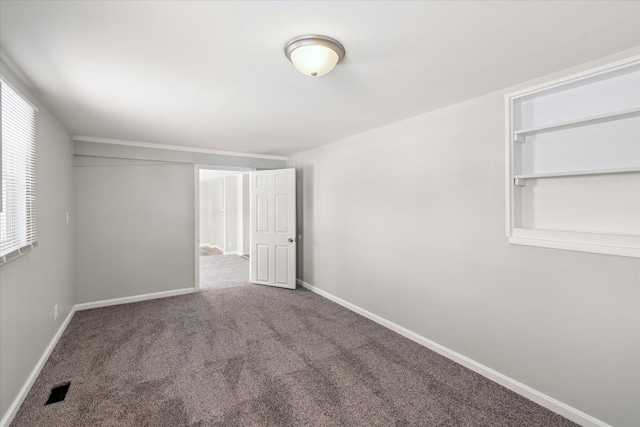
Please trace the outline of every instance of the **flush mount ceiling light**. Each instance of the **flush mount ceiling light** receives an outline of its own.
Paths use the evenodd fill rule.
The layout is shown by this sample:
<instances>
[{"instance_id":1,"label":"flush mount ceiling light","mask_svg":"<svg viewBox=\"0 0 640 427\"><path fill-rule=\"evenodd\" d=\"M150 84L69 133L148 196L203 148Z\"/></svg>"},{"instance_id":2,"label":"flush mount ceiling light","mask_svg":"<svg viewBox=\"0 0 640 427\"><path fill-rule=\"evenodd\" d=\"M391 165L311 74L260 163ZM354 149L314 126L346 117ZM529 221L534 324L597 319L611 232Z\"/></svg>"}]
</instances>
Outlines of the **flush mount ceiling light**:
<instances>
[{"instance_id":1,"label":"flush mount ceiling light","mask_svg":"<svg viewBox=\"0 0 640 427\"><path fill-rule=\"evenodd\" d=\"M308 76L321 76L331 71L339 61L343 59L345 52L344 47L337 41L329 37L318 35L303 35L296 38L287 43L284 49L286 55L296 68L300 72Z\"/></svg>"}]
</instances>

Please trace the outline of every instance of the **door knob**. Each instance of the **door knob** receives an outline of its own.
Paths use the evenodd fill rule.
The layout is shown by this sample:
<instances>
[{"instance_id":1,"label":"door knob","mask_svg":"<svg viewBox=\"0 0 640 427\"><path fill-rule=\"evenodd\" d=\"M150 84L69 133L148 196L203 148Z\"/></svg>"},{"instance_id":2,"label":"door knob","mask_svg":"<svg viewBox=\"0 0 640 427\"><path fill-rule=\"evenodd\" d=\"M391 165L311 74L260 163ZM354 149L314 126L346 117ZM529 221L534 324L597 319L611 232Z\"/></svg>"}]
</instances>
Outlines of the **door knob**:
<instances>
[{"instance_id":1,"label":"door knob","mask_svg":"<svg viewBox=\"0 0 640 427\"><path fill-rule=\"evenodd\" d=\"M289 238L288 241L289 242L291 243L295 241L294 238Z\"/></svg>"}]
</instances>

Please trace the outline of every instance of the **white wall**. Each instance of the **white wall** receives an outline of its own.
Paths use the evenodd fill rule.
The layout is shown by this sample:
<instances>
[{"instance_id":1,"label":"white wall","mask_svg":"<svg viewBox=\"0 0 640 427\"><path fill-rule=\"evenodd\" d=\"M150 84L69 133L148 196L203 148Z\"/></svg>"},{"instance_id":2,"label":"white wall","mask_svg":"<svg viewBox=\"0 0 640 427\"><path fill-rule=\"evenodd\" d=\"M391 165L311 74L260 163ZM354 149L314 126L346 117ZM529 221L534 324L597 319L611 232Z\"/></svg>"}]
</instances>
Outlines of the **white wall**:
<instances>
[{"instance_id":1,"label":"white wall","mask_svg":"<svg viewBox=\"0 0 640 427\"><path fill-rule=\"evenodd\" d=\"M225 198L224 177L220 177L213 182L215 187L213 195L215 199L214 226L214 237L212 243L213 246L217 247L221 250L224 250L225 234Z\"/></svg>"},{"instance_id":2,"label":"white wall","mask_svg":"<svg viewBox=\"0 0 640 427\"><path fill-rule=\"evenodd\" d=\"M236 251L239 255L245 254L249 252L249 173L245 173L237 176L238 180L237 186L238 188L238 214L236 219L238 227L238 247Z\"/></svg>"},{"instance_id":3,"label":"white wall","mask_svg":"<svg viewBox=\"0 0 640 427\"><path fill-rule=\"evenodd\" d=\"M224 177L224 195L225 201L224 224L225 234L224 253L235 253L238 249L238 207L238 175L228 175Z\"/></svg>"},{"instance_id":4,"label":"white wall","mask_svg":"<svg viewBox=\"0 0 640 427\"><path fill-rule=\"evenodd\" d=\"M243 254L248 254L250 249L250 234L249 230L250 210L250 174L242 174L242 206L243 212L242 212L243 246Z\"/></svg>"},{"instance_id":5,"label":"white wall","mask_svg":"<svg viewBox=\"0 0 640 427\"><path fill-rule=\"evenodd\" d=\"M194 166L186 164L158 164L136 160L76 157L75 177L76 223L76 303L82 303L194 287Z\"/></svg>"},{"instance_id":6,"label":"white wall","mask_svg":"<svg viewBox=\"0 0 640 427\"><path fill-rule=\"evenodd\" d=\"M199 188L200 193L199 198L199 206L200 212L199 219L200 223L199 236L199 242L202 246L206 244L211 245L215 238L214 234L215 196L215 190L217 186L210 182L201 180Z\"/></svg>"},{"instance_id":7,"label":"white wall","mask_svg":"<svg viewBox=\"0 0 640 427\"><path fill-rule=\"evenodd\" d=\"M237 178L238 179L236 187L237 187L237 207L238 205L237 214L237 254L243 254L245 248L244 243L245 235L249 231L244 229L244 194L243 175L238 175Z\"/></svg>"},{"instance_id":8,"label":"white wall","mask_svg":"<svg viewBox=\"0 0 640 427\"><path fill-rule=\"evenodd\" d=\"M72 224L66 224L66 211L70 212L71 223L75 220L72 204L72 162L73 146L70 135L46 107L36 100L3 62L0 66L2 76L39 108L36 119L37 169L37 229L39 246L31 252L0 267L0 419L4 416L41 356L72 308L73 302L73 253ZM59 306L59 317L54 321L54 304Z\"/></svg>"},{"instance_id":9,"label":"white wall","mask_svg":"<svg viewBox=\"0 0 640 427\"><path fill-rule=\"evenodd\" d=\"M391 321L612 425L627 426L640 425L640 259L513 245L509 245L505 236L505 175L504 94L517 88L510 88L293 156L288 165L298 169L300 208L298 226L304 237L299 245L299 277L306 282ZM599 65L601 61L551 76L555 78ZM544 81L540 79L517 87L524 87Z\"/></svg>"},{"instance_id":10,"label":"white wall","mask_svg":"<svg viewBox=\"0 0 640 427\"><path fill-rule=\"evenodd\" d=\"M206 243L218 247L226 253L243 253L244 237L243 227L245 210L243 205L244 201L242 174L211 170L200 170L200 244Z\"/></svg>"},{"instance_id":11,"label":"white wall","mask_svg":"<svg viewBox=\"0 0 640 427\"><path fill-rule=\"evenodd\" d=\"M199 175L200 198L199 202L200 210L200 244L206 244L223 249L224 245L225 232L224 227L224 173L219 171L203 169L199 171Z\"/></svg>"}]
</instances>

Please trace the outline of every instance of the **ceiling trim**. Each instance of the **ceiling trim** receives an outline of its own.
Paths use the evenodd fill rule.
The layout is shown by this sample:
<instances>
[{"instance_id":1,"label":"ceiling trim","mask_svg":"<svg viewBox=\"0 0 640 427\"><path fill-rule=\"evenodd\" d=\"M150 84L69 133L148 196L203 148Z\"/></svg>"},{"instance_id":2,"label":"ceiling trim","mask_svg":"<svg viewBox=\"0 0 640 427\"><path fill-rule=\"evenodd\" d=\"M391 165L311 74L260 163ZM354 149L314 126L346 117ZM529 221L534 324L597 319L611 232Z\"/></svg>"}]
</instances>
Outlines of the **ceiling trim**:
<instances>
[{"instance_id":1,"label":"ceiling trim","mask_svg":"<svg viewBox=\"0 0 640 427\"><path fill-rule=\"evenodd\" d=\"M137 147L161 149L176 151L202 153L241 157L277 160L288 160L287 156L281 156L257 154L236 152L215 150L181 146L143 142L95 137L78 135L73 135L72 138L75 141L89 142Z\"/></svg>"}]
</instances>

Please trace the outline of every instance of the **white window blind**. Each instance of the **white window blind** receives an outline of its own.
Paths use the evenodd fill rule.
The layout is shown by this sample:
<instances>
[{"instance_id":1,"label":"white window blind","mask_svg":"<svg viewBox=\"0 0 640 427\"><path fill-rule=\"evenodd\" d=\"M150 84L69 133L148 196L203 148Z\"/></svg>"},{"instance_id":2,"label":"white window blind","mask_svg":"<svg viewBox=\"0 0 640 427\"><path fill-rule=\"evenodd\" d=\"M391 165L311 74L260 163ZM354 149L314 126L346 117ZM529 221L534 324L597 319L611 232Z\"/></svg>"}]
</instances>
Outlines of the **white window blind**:
<instances>
[{"instance_id":1,"label":"white window blind","mask_svg":"<svg viewBox=\"0 0 640 427\"><path fill-rule=\"evenodd\" d=\"M35 121L36 109L7 83L4 79L0 78L1 100L1 134L0 159L2 175L0 194L0 265L5 263L29 251L37 245L36 238L36 181L35 160L36 156L35 137Z\"/></svg>"}]
</instances>

